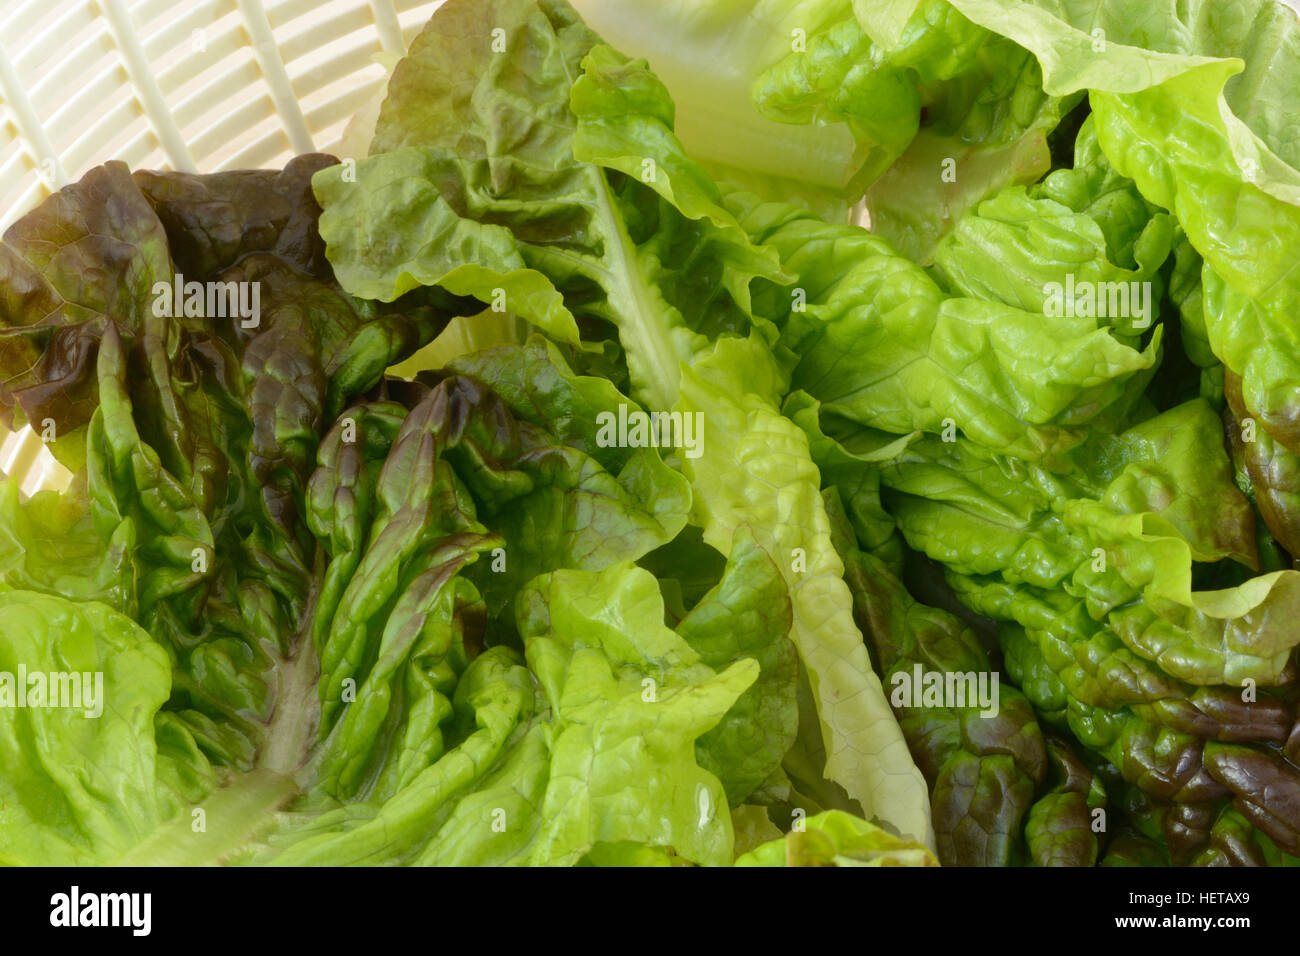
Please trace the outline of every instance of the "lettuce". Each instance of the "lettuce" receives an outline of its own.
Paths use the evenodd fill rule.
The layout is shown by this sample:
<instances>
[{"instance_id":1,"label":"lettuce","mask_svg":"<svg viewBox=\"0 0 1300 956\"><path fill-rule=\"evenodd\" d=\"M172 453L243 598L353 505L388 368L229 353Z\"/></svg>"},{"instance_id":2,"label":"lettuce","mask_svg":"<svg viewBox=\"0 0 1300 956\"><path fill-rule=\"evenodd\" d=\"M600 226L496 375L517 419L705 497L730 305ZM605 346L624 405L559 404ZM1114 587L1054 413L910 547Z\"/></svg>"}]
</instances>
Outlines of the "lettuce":
<instances>
[{"instance_id":1,"label":"lettuce","mask_svg":"<svg viewBox=\"0 0 1300 956\"><path fill-rule=\"evenodd\" d=\"M1206 295L1216 305L1207 312L1211 346L1227 367L1242 377L1245 403L1271 433L1298 452L1292 429L1296 371L1290 364L1296 346L1285 317L1293 312L1289 267L1274 252L1261 257L1260 250L1280 250L1296 224L1300 157L1276 107L1294 90L1294 58L1278 52L1300 46L1300 28L1291 12L1273 2L1248 3L1220 16L1209 3L1182 10L1177 4L1149 5L1115 0L1085 10L1054 2L1021 4L1014 10L986 0L958 0L952 5L974 22L1012 40L1033 53L1043 69L1043 90L1061 97L1087 88L1101 147L1118 172L1132 179L1148 200L1174 213L1206 265Z\"/></svg>"},{"instance_id":2,"label":"lettuce","mask_svg":"<svg viewBox=\"0 0 1300 956\"><path fill-rule=\"evenodd\" d=\"M0 242L0 424L40 437L74 477L61 494L0 475L0 862L8 864L342 866L1294 865L1300 854L1300 734L1296 729L1300 523L1294 280L1286 252L1300 202L1300 150L1290 121L1300 21L1275 4L926 0L447 0L390 69L384 92L354 122L347 159L300 155L283 169L192 175L100 165L17 221Z\"/></svg>"},{"instance_id":3,"label":"lettuce","mask_svg":"<svg viewBox=\"0 0 1300 956\"><path fill-rule=\"evenodd\" d=\"M674 130L690 155L717 176L796 201L832 219L844 220L860 157L851 132L842 124L796 126L771 115L752 97L752 88L769 66L843 16L838 0L723 0L708 3L680 0L646 3L629 0L578 0L573 7L611 46L643 58L669 91L676 110Z\"/></svg>"},{"instance_id":4,"label":"lettuce","mask_svg":"<svg viewBox=\"0 0 1300 956\"><path fill-rule=\"evenodd\" d=\"M898 434L919 430L939 434L953 427L984 447L1029 459L1055 459L1082 441L1091 422L1123 413L1134 402L1159 357L1160 331L1142 349L1135 337L1119 337L1095 318L1062 314L1056 317L974 297L948 296L928 274L879 237L852 226L827 224L789 204L762 202L750 193L729 197L753 239L780 253L784 266L800 275L794 291L760 283L756 299L781 330L780 345L796 356L791 385L812 394L831 412L868 426Z\"/></svg>"},{"instance_id":5,"label":"lettuce","mask_svg":"<svg viewBox=\"0 0 1300 956\"><path fill-rule=\"evenodd\" d=\"M841 811L828 811L807 819L803 828L757 848L737 859L736 866L937 866L932 854L922 845L901 840L865 822Z\"/></svg>"},{"instance_id":6,"label":"lettuce","mask_svg":"<svg viewBox=\"0 0 1300 956\"><path fill-rule=\"evenodd\" d=\"M25 815L0 820L0 850L10 862L303 865L730 865L737 855L732 809L749 805L770 822L833 807L877 822L919 863L932 836L926 791L857 629L805 433L779 411L788 384L773 323L752 308L752 282L786 283L777 252L754 243L724 204L722 189L675 137L673 100L645 63L616 53L559 1L445 4L394 70L367 157L344 165L322 156L299 158L282 173L132 174L112 163L50 200L11 229L2 252L33 293L6 299L6 400L16 420L52 417L85 448L85 465L68 495L23 501L6 481L0 503L14 518L0 546L0 595L18 626L0 631L6 652L36 666L62 630L95 635L108 704L137 695L117 724L52 725L70 746L102 729L106 783L23 772L24 715L0 712L14 745L3 765ZM257 283L260 316L159 309L156 287L179 274L194 282ZM651 414L699 425L695 443L611 439L608 423ZM102 289L74 286L55 255L62 241L71 256L103 256ZM76 806L75 815L41 815L51 800Z\"/></svg>"},{"instance_id":7,"label":"lettuce","mask_svg":"<svg viewBox=\"0 0 1300 956\"><path fill-rule=\"evenodd\" d=\"M324 171L315 183L326 210L321 223L332 261L344 272L357 266L359 246L350 239L358 221L370 235L402 228L397 219L421 201L393 203L386 182L433 179L470 217L479 216L511 228L520 256L550 278L554 288L612 327L629 370L633 397L649 408L695 415L709 425L705 457L682 462L695 496L693 510L709 546L730 554L739 525L749 524L782 567L794 602L793 639L809 672L826 753L826 775L866 812L924 840L928 834L924 789L887 707L850 614L850 602L829 542L813 469L802 435L778 414L783 374L770 358L771 324L753 313L749 284L757 277L784 282L775 251L755 246L723 203L722 193L705 171L685 154L673 131L673 102L644 62L631 61L596 41L563 13L521 2L493 13L452 4L443 14L451 28L427 31L395 72L369 158L357 163L355 184L337 170ZM488 31L488 23L507 23L507 46L522 34L546 37L546 58L500 62L489 49L480 50L481 65L449 81L464 87L459 106L432 115L402 106L408 96L426 103L454 55L449 48L464 31ZM521 137L520 129L544 122L542 113L516 118L511 104L490 111L485 105L504 86L494 71L536 70L508 81L542 88L557 111L566 96L572 116L547 123L543 134ZM546 172L529 172L529 203L495 196L518 175L526 159ZM738 388L719 387L718 374L744 367L748 381ZM384 274L390 261L374 262L378 246L367 246L365 268ZM775 526L770 512L774 482L783 513ZM774 473L765 460L774 446L786 448ZM808 556L807 569L793 569L796 549ZM856 741L877 741L866 754Z\"/></svg>"},{"instance_id":8,"label":"lettuce","mask_svg":"<svg viewBox=\"0 0 1300 956\"><path fill-rule=\"evenodd\" d=\"M8 695L9 714L0 736L5 772L0 788L4 798L0 826L6 836L0 858L6 865L34 864L69 865L104 862L129 849L188 802L185 787L174 787L180 775L192 774L205 784L213 774L194 752L193 740L172 721L154 723L171 687L167 653L134 622L100 602L76 602L55 595L21 590L0 590L0 626L5 636L0 663L10 681L0 692ZM77 707L52 708L38 704L34 686L14 687L13 674L74 674L78 681ZM39 739L55 749L39 753L31 744ZM14 694L27 696L31 695L18 710ZM198 757L191 763L173 762L177 757Z\"/></svg>"}]
</instances>

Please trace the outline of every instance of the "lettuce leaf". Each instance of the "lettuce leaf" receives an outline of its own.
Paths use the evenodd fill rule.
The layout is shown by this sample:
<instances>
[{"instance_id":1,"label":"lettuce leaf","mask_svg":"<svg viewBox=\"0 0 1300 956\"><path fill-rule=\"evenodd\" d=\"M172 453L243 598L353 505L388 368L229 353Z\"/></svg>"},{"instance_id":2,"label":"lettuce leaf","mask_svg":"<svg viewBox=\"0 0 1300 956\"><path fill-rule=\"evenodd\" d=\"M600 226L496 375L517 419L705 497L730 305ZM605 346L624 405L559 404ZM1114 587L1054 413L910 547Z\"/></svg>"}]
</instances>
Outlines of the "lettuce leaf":
<instances>
[{"instance_id":1,"label":"lettuce leaf","mask_svg":"<svg viewBox=\"0 0 1300 956\"><path fill-rule=\"evenodd\" d=\"M1300 451L1296 430L1296 342L1287 317L1294 313L1295 281L1281 249L1300 221L1300 155L1278 107L1294 90L1293 60L1280 52L1300 47L1300 25L1293 12L1273 2L1253 2L1219 16L1212 4L1149 6L1116 0L1083 11L1053 2L1023 4L1014 11L986 0L958 0L953 4L972 20L1027 47L1042 63L1044 89L1057 96L1087 87L1101 147L1118 172L1133 179L1148 200L1173 212L1205 264L1206 318L1210 345L1226 366L1242 378L1244 404L1278 440L1295 452ZM1103 42L1094 50L1097 30Z\"/></svg>"},{"instance_id":2,"label":"lettuce leaf","mask_svg":"<svg viewBox=\"0 0 1300 956\"><path fill-rule=\"evenodd\" d=\"M783 267L799 276L792 289L760 284L754 299L781 329L780 345L795 357L791 386L811 394L830 412L872 428L900 434L954 430L991 451L1051 462L1085 439L1091 424L1125 415L1137 399L1160 355L1160 329L1140 351L1134 337L1122 338L1097 318L1069 315L1054 317L983 299L948 296L923 269L897 253L887 241L855 226L827 224L788 204L764 203L751 195L733 194L729 200L754 240L780 254Z\"/></svg>"},{"instance_id":3,"label":"lettuce leaf","mask_svg":"<svg viewBox=\"0 0 1300 956\"><path fill-rule=\"evenodd\" d=\"M872 825L840 810L832 810L807 818L802 829L787 834L784 838L766 843L737 859L736 866L937 866L934 855L922 844L902 840Z\"/></svg>"},{"instance_id":4,"label":"lettuce leaf","mask_svg":"<svg viewBox=\"0 0 1300 956\"><path fill-rule=\"evenodd\" d=\"M579 0L573 6L611 46L645 60L667 88L675 105L674 131L688 153L721 179L741 182L768 195L817 209L829 218L844 222L852 179L861 161L849 128L837 122L799 127L772 117L756 105L751 92L765 70L842 16L840 0L716 0L706 3L684 0L648 3L641 0Z\"/></svg>"},{"instance_id":5,"label":"lettuce leaf","mask_svg":"<svg viewBox=\"0 0 1300 956\"><path fill-rule=\"evenodd\" d=\"M6 771L0 778L0 859L7 865L79 865L109 862L148 836L163 821L182 810L191 794L171 784L190 774L199 785L212 786L212 772L182 727L158 713L170 691L170 667L165 651L131 619L99 602L77 602L54 595L20 590L0 590L0 668L7 679L0 682L0 758ZM49 706L56 694L64 695L60 706Z\"/></svg>"},{"instance_id":6,"label":"lettuce leaf","mask_svg":"<svg viewBox=\"0 0 1300 956\"><path fill-rule=\"evenodd\" d=\"M702 457L682 459L706 542L723 555L734 552L738 527L747 526L780 567L793 600L792 638L812 679L827 758L826 774L868 813L924 840L929 834L924 788L882 695L851 615L804 436L779 414L782 373L768 350L776 331L751 308L750 283L758 276L775 283L787 281L775 251L753 244L723 202L722 192L703 169L686 155L674 132L674 107L666 88L645 66L595 42L561 5L518 1L492 11L453 1L438 14L443 28L427 30L395 72L370 157L357 164L355 184L336 169L320 173L315 187L327 210L321 222L331 261L344 270L389 272L389 261L358 260L349 224L366 220L376 235L410 215L408 203L383 185L416 168L415 180L432 182L460 216L508 227L523 262L546 276L568 304L589 342L616 335L630 375L632 397L649 411L699 413L708 427ZM464 37L489 38L492 27L505 30L505 45L533 43L538 56L503 59L487 41L465 45ZM524 116L513 102L497 103L511 83L535 86L540 108ZM787 446L776 474L757 456L768 452L752 435ZM743 384L719 388L717 375L745 369ZM793 569L795 548L807 555L807 568Z\"/></svg>"}]
</instances>

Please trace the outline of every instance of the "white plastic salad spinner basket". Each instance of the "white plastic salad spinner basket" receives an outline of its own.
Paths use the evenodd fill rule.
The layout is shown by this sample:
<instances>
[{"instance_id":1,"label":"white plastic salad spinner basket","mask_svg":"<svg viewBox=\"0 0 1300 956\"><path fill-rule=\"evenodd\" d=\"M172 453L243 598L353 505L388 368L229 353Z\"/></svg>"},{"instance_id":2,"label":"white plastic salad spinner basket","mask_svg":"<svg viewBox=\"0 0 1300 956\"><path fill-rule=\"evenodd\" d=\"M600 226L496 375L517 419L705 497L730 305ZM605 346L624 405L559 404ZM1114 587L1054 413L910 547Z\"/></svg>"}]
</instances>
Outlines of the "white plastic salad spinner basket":
<instances>
[{"instance_id":1,"label":"white plastic salad spinner basket","mask_svg":"<svg viewBox=\"0 0 1300 956\"><path fill-rule=\"evenodd\" d=\"M52 193L106 160L121 160L133 169L163 168L196 172L283 166L295 154L336 149L351 116L374 95L386 76L380 56L400 56L443 0L0 0L0 232ZM23 492L66 488L71 477L28 426L15 433L0 425L0 471L20 479Z\"/></svg>"}]
</instances>

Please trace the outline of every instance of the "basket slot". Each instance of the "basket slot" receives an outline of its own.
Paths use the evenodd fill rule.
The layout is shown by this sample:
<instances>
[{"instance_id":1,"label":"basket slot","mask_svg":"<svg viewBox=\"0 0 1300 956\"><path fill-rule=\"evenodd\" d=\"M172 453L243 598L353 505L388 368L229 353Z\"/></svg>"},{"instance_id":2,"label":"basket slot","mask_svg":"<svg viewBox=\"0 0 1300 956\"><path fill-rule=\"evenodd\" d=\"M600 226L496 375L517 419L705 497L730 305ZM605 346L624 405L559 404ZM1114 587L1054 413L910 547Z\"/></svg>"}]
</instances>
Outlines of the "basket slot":
<instances>
[{"instance_id":1,"label":"basket slot","mask_svg":"<svg viewBox=\"0 0 1300 956\"><path fill-rule=\"evenodd\" d=\"M325 53L328 49L345 43L364 48L370 53L378 53L382 48L373 29L373 22L365 8L353 8L335 17L311 24L280 41L281 56L286 64L292 64L301 59ZM337 74L334 78L339 79L344 74Z\"/></svg>"},{"instance_id":2,"label":"basket slot","mask_svg":"<svg viewBox=\"0 0 1300 956\"><path fill-rule=\"evenodd\" d=\"M75 180L91 167L110 159L120 159L135 168L145 163L157 166L166 159L142 105L116 56L107 56L83 72L81 85L47 120L46 125L52 139L62 145L62 161Z\"/></svg>"},{"instance_id":3,"label":"basket slot","mask_svg":"<svg viewBox=\"0 0 1300 956\"><path fill-rule=\"evenodd\" d=\"M238 151L223 162L222 168L227 169L280 167L292 153L290 144L282 127L277 124L266 133L243 143Z\"/></svg>"},{"instance_id":4,"label":"basket slot","mask_svg":"<svg viewBox=\"0 0 1300 956\"><path fill-rule=\"evenodd\" d=\"M384 80L380 75L374 80L363 85L351 87L336 96L322 102L306 113L308 121L313 128L321 131L318 136L322 143L321 148L324 152L334 153L348 123L359 109L373 94L376 87Z\"/></svg>"},{"instance_id":5,"label":"basket slot","mask_svg":"<svg viewBox=\"0 0 1300 956\"><path fill-rule=\"evenodd\" d=\"M153 130L143 121L143 113L137 101L131 99L111 106L106 104L94 117L94 123L83 130L65 153L65 161L80 176L91 167L112 159L121 160L133 169L159 165L162 158L158 153L158 143Z\"/></svg>"},{"instance_id":6,"label":"basket slot","mask_svg":"<svg viewBox=\"0 0 1300 956\"><path fill-rule=\"evenodd\" d=\"M160 65L158 81L169 97L186 96L190 91L186 87L199 77L217 68L240 62L253 63L252 51L248 49L247 36L238 18L232 15L218 20L205 22L196 17L175 26L169 25L146 40L146 47ZM209 82L201 85L209 89L209 99L213 98L211 92L213 84Z\"/></svg>"},{"instance_id":7,"label":"basket slot","mask_svg":"<svg viewBox=\"0 0 1300 956\"><path fill-rule=\"evenodd\" d=\"M59 71L50 69L51 49L58 49L60 58L70 62L81 62L68 59L67 53L74 50L81 51L89 40L97 40L106 34L103 22L90 3L52 6L49 0L34 0L5 18L6 35L24 37L22 49L11 49L14 64L20 76L27 80L27 90L35 102L40 103L42 89L46 83L67 84L67 77Z\"/></svg>"},{"instance_id":8,"label":"basket slot","mask_svg":"<svg viewBox=\"0 0 1300 956\"><path fill-rule=\"evenodd\" d=\"M213 60L213 53L210 49L215 39L223 35L233 38L233 42L240 47L247 46L247 37L237 13L227 0L208 0L187 7L180 11L164 6L161 11L149 14L152 19L147 19L141 11L136 14L142 25L144 48L155 64L160 80L182 60Z\"/></svg>"},{"instance_id":9,"label":"basket slot","mask_svg":"<svg viewBox=\"0 0 1300 956\"><path fill-rule=\"evenodd\" d=\"M24 149L19 139L16 128L5 114L0 110L0 182L13 183L34 172L31 157Z\"/></svg>"},{"instance_id":10,"label":"basket slot","mask_svg":"<svg viewBox=\"0 0 1300 956\"><path fill-rule=\"evenodd\" d=\"M266 132L274 130L282 130L269 100L264 95L243 102L220 104L216 120L196 122L196 129L202 130L192 138L196 148L205 158L205 168L214 170L236 168L233 164L240 150ZM289 144L285 141L286 151Z\"/></svg>"},{"instance_id":11,"label":"basket slot","mask_svg":"<svg viewBox=\"0 0 1300 956\"><path fill-rule=\"evenodd\" d=\"M212 171L249 166L280 166L295 153L337 146L353 110L369 101L384 75L373 54L402 54L442 0L189 0L3 0L6 37L22 37L0 52L0 94L7 109L0 117L0 229L5 228L51 192L82 176L90 166L118 158L132 167Z\"/></svg>"},{"instance_id":12,"label":"basket slot","mask_svg":"<svg viewBox=\"0 0 1300 956\"><path fill-rule=\"evenodd\" d=\"M0 221L0 231L4 230L24 212L49 192L36 176L32 157L23 144L16 128L9 116L0 111L0 183L5 184L6 189L3 199L8 204Z\"/></svg>"},{"instance_id":13,"label":"basket slot","mask_svg":"<svg viewBox=\"0 0 1300 956\"><path fill-rule=\"evenodd\" d=\"M306 18L310 23L317 22L339 12L358 10L358 0L265 0L268 4L268 17L277 36L281 37L281 44L286 33L286 28L296 20Z\"/></svg>"},{"instance_id":14,"label":"basket slot","mask_svg":"<svg viewBox=\"0 0 1300 956\"><path fill-rule=\"evenodd\" d=\"M167 159L109 31L100 19L87 24L65 23L70 35L62 42L66 60L79 65L75 84L49 70L29 89L51 141L56 144L69 181L79 179L90 167L113 157L133 164L148 163L157 167ZM144 140L144 147L124 152L125 143Z\"/></svg>"},{"instance_id":15,"label":"basket slot","mask_svg":"<svg viewBox=\"0 0 1300 956\"><path fill-rule=\"evenodd\" d=\"M383 80L386 71L374 60L379 47L372 41L328 51L329 58L322 61L317 56L295 65L294 85L301 108L310 116L322 104L332 101L342 93L353 90L360 86L372 88L374 83ZM320 131L321 127L308 120L310 128Z\"/></svg>"}]
</instances>

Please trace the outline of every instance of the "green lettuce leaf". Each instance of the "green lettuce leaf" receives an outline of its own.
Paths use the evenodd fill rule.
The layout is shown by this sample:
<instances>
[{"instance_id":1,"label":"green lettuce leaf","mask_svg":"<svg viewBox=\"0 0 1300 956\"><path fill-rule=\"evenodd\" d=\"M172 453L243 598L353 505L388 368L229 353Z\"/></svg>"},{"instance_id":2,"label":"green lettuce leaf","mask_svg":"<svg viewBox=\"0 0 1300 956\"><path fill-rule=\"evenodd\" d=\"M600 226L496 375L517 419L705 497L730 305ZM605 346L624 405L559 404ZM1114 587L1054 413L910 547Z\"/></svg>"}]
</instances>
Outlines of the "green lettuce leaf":
<instances>
[{"instance_id":1,"label":"green lettuce leaf","mask_svg":"<svg viewBox=\"0 0 1300 956\"><path fill-rule=\"evenodd\" d=\"M868 817L888 821L902 833L927 842L929 837L928 808L923 781L912 763L852 617L851 598L843 580L843 566L832 544L830 522L820 495L818 475L803 432L776 410L782 381L773 361L753 340L722 339L713 354L696 362L684 375L681 405L686 411L705 410L711 425L708 468L687 462L706 541L728 551L737 528L748 524L766 550L778 556L795 607L792 636L807 671L820 725L827 780L839 784ZM763 379L754 374L767 364L769 370Z\"/></svg>"},{"instance_id":2,"label":"green lettuce leaf","mask_svg":"<svg viewBox=\"0 0 1300 956\"><path fill-rule=\"evenodd\" d=\"M1134 337L1132 342L1155 321L1165 285L1159 271L1173 248L1176 229L1172 218L1146 204L1132 182L1117 175L1102 156L1089 119L1077 133L1074 168L1056 171L1034 187L1009 187L965 214L936 248L934 271L946 287L956 294L1002 303L1046 315L1053 282L1062 301L1072 288L1093 285L1106 297L1106 283L1123 284L1125 295L1116 301L1127 314L1104 316L1119 333ZM1109 300L1103 304L1098 299L1099 315L1110 312ZM1140 303L1132 294L1148 283Z\"/></svg>"},{"instance_id":3,"label":"green lettuce leaf","mask_svg":"<svg viewBox=\"0 0 1300 956\"><path fill-rule=\"evenodd\" d=\"M927 0L906 13L902 27L884 45L864 29L876 11L842 9L844 18L809 40L806 49L791 53L764 73L754 88L755 103L767 114L787 122L820 123L845 119L857 140L862 163L853 184L866 192L866 210L873 228L916 261L929 264L935 243L970 206L1004 186L1032 182L1050 167L1047 137L1080 97L1047 96L1042 89L1041 71L1028 51L968 19L945 0Z\"/></svg>"},{"instance_id":4,"label":"green lettuce leaf","mask_svg":"<svg viewBox=\"0 0 1300 956\"><path fill-rule=\"evenodd\" d=\"M756 276L777 284L786 280L775 251L754 245L727 209L718 186L685 153L674 132L675 110L666 88L645 66L596 43L563 4L504 2L487 9L452 0L395 72L370 157L357 164L357 183L344 183L341 171L325 171L316 183L326 211L321 224L332 262L347 266L355 252L347 231L357 218L411 215L398 195L390 210L370 187L393 180L389 169L415 169L460 216L507 227L525 264L546 275L593 341L616 335L629 372L632 398L652 412L700 413L709 430L700 460L682 456L705 541L723 555L733 553L737 528L745 524L781 568L793 602L792 638L814 686L828 762L826 771L863 809L924 840L929 835L924 788L870 667L825 529L827 525L805 439L777 410L784 386L768 348L776 331L752 310L749 285ZM538 56L505 58L491 51L491 28L504 30L504 45L531 43ZM768 453L755 434L788 447L779 478L757 456ZM502 90L528 83L539 106L525 117ZM743 382L720 389L714 370L726 367L728 376L746 368ZM786 571L796 547L807 553L808 568ZM368 266L385 274L388 261Z\"/></svg>"},{"instance_id":5,"label":"green lettuce leaf","mask_svg":"<svg viewBox=\"0 0 1300 956\"><path fill-rule=\"evenodd\" d=\"M0 757L5 770L0 779L0 859L7 865L80 865L112 862L150 835L165 820L184 809L190 795L180 783L187 775L200 791L213 785L213 773L182 727L159 713L170 690L170 666L165 652L139 625L103 604L20 590L0 590Z\"/></svg>"},{"instance_id":6,"label":"green lettuce leaf","mask_svg":"<svg viewBox=\"0 0 1300 956\"><path fill-rule=\"evenodd\" d=\"M936 433L957 432L991 450L1024 458L1052 460L1086 438L1091 422L1127 415L1159 358L1160 329L1140 352L1095 318L1063 315L1052 317L974 298L948 297L924 270L896 253L888 242L858 227L827 224L789 205L759 202L754 196L732 195L730 200L753 239L780 254L783 267L799 277L792 289L760 284L755 300L781 328L780 344L796 357L790 385L815 397L829 411L867 426L901 435L917 430Z\"/></svg>"},{"instance_id":7,"label":"green lettuce leaf","mask_svg":"<svg viewBox=\"0 0 1300 956\"><path fill-rule=\"evenodd\" d=\"M641 0L579 0L573 5L593 29L615 48L645 59L667 88L676 107L675 132L689 154L721 179L742 183L775 199L804 203L844 222L847 193L860 161L850 130L840 122L801 126L779 121L757 107L751 92L765 70L842 16L840 0L733 0L645 2Z\"/></svg>"},{"instance_id":8,"label":"green lettuce leaf","mask_svg":"<svg viewBox=\"0 0 1300 956\"><path fill-rule=\"evenodd\" d=\"M1298 453L1296 340L1287 317L1295 313L1296 284L1285 256L1260 250L1281 250L1300 223L1300 156L1294 135L1279 119L1295 87L1294 58L1282 53L1300 48L1300 21L1285 6L1260 0L1219 15L1214 5L1143 4L1114 0L1086 10L1051 1L1010 8L985 0L957 0L953 5L974 21L1027 47L1043 66L1044 89L1058 97L1087 87L1101 147L1118 172L1133 179L1148 200L1173 212L1205 264L1206 326L1211 347L1229 369L1241 376L1244 404L1276 438Z\"/></svg>"},{"instance_id":9,"label":"green lettuce leaf","mask_svg":"<svg viewBox=\"0 0 1300 956\"><path fill-rule=\"evenodd\" d=\"M938 866L933 854L922 844L901 839L843 811L831 810L802 820L801 828L786 834L784 838L766 843L736 859L736 866Z\"/></svg>"}]
</instances>

